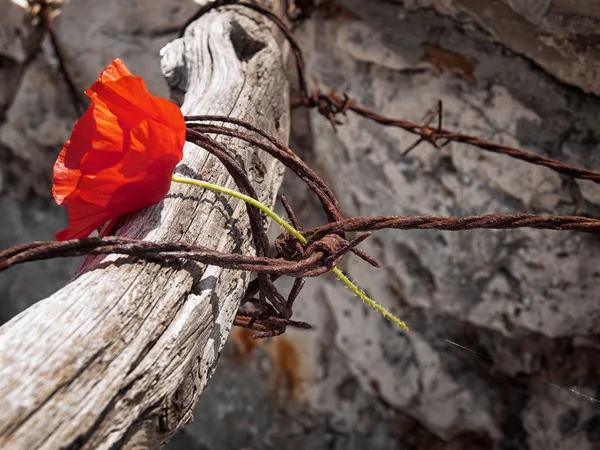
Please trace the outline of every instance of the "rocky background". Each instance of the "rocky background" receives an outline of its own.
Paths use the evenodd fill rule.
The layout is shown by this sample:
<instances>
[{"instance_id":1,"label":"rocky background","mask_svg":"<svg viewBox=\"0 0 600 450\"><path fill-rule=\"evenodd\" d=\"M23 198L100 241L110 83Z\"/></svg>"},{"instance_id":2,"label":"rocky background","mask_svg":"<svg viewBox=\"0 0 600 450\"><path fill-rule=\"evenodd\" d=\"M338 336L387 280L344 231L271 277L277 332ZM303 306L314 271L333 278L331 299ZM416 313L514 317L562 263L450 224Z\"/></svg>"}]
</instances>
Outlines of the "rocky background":
<instances>
[{"instance_id":1,"label":"rocky background","mask_svg":"<svg viewBox=\"0 0 600 450\"><path fill-rule=\"evenodd\" d=\"M534 230L482 231L465 232L407 231L379 232L362 246L384 264L378 271L349 256L342 266L369 294L408 322L414 332L407 337L354 297L330 276L309 281L297 305L297 318L315 324L311 332L293 332L269 341L254 341L243 330L234 330L216 373L196 408L196 420L170 442L169 449L493 449L600 449L600 373L600 240L592 235ZM391 116L418 121L442 98L446 127L554 157L578 166L600 169L598 120L600 108L600 0L341 0L326 2L294 30L306 56L311 85L347 93L360 104ZM459 215L522 212L600 216L600 188L589 182L574 182L548 170L455 144L439 151L423 146L404 157L401 153L415 137L348 115L336 135L317 113L298 110L293 113L292 147L333 185L347 215L418 214ZM52 164L77 117L43 27L37 26L23 1L0 0L0 247L51 237L66 224L66 213L55 206L50 194ZM88 86L109 61L118 56L160 96L170 95L159 70L159 52L198 7L193 1L70 0L53 25L79 91ZM31 264L0 274L0 323L67 283L79 261L63 260ZM281 191L287 194L305 226L323 223L318 204L290 174ZM315 2L296 0L289 9L306 8Z\"/></svg>"}]
</instances>

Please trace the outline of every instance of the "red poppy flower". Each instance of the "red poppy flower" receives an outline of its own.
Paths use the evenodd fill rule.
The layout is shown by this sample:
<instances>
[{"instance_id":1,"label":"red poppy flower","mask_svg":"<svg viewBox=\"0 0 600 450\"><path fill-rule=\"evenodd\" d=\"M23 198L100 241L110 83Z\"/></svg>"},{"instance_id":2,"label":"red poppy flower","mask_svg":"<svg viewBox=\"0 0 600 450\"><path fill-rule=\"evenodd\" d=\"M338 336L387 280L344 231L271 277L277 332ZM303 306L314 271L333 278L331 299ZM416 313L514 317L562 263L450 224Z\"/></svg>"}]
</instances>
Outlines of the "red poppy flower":
<instances>
[{"instance_id":1,"label":"red poppy flower","mask_svg":"<svg viewBox=\"0 0 600 450\"><path fill-rule=\"evenodd\" d=\"M75 125L71 136L60 153L54 167L53 194L57 204L67 206L69 219L68 227L55 235L58 240L87 237L93 230L123 214L156 204L165 197L169 189L174 168L181 160L186 131L185 121L179 108L171 102L148 93L143 78L133 76L121 60L116 59L102 71L98 80L85 92L91 99L91 105Z\"/></svg>"}]
</instances>

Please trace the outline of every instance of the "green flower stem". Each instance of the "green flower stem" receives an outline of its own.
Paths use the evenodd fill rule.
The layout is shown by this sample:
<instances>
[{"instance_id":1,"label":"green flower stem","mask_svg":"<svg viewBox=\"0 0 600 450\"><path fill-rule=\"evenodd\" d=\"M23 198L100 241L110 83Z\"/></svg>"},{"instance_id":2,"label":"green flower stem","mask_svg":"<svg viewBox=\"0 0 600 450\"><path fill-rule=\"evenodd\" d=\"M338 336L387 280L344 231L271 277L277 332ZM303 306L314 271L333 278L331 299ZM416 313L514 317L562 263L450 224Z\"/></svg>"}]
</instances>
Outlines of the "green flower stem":
<instances>
[{"instance_id":1,"label":"green flower stem","mask_svg":"<svg viewBox=\"0 0 600 450\"><path fill-rule=\"evenodd\" d=\"M259 201L239 192L210 183L204 181L172 175L172 181L174 182L192 185L210 190L237 198L256 207L274 220L296 238L303 245L307 243L305 237L285 220ZM385 308L374 301L363 291L354 284L342 271L336 267L331 270L337 277L349 287L352 292L377 311L409 333L409 327Z\"/></svg>"}]
</instances>

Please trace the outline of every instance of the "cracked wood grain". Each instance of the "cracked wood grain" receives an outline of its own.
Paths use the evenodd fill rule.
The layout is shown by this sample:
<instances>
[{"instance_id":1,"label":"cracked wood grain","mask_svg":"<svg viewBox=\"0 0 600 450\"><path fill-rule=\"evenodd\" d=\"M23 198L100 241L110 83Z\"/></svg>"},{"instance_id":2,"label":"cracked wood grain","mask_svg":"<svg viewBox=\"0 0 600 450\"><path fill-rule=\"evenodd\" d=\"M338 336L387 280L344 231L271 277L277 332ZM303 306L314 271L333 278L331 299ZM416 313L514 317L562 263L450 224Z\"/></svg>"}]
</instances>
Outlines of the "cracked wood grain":
<instances>
[{"instance_id":1,"label":"cracked wood grain","mask_svg":"<svg viewBox=\"0 0 600 450\"><path fill-rule=\"evenodd\" d=\"M95 448L156 448L167 442L176 430L192 420L192 410L215 367L250 274L188 262L167 266L115 256L87 260L77 277L62 289L23 312L0 329L0 447L14 449ZM176 97L183 99L182 110L185 115L223 114L249 121L287 142L289 127L289 104L282 38L272 25L247 9L229 7L212 11L193 23L182 37L163 48L161 68ZM118 234L151 240L183 240L228 252L252 253L245 204L194 187L174 185L163 203L133 215ZM284 172L280 164L262 154L254 154L244 143L232 138L217 138L236 153L248 171L261 200L272 205ZM223 167L201 149L186 144L179 172L232 188L236 187ZM263 6L280 8L277 0L262 1Z\"/></svg>"}]
</instances>

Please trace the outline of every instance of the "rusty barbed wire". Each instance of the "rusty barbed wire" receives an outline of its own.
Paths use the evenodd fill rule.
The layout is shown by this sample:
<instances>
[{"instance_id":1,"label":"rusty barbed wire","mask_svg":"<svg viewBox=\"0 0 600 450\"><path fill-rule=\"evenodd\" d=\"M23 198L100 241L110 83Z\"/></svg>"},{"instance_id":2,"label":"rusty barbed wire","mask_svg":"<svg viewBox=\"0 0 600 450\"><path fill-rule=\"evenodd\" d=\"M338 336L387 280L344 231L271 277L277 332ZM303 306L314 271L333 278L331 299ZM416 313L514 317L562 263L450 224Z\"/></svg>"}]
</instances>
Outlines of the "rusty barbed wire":
<instances>
[{"instance_id":1,"label":"rusty barbed wire","mask_svg":"<svg viewBox=\"0 0 600 450\"><path fill-rule=\"evenodd\" d=\"M287 146L263 130L244 121L221 116L191 116L186 118L187 128L187 140L207 150L219 159L232 176L237 186L247 195L257 199L256 194L240 163L227 149L208 137L207 133L236 137L250 143L253 147L267 152L291 169L311 187L320 200L331 222L342 218L340 208L334 193L320 177L313 171ZM278 317L287 320L292 316L292 304L304 285L303 278L298 276L287 299L284 298L274 284L274 278L257 271L257 279L249 287L243 301L253 303L264 317ZM378 262L356 248L358 244L368 237L371 233L364 233L349 241L346 238L345 233L341 232L335 235L325 236L322 240L304 248L297 242L294 254L285 253L282 248L278 248L277 258L293 259L298 256L304 257L322 250L330 254L325 266L305 272L302 276L317 276L330 270L337 265L348 251L352 251L373 265L379 266ZM260 257L265 254L268 241L261 219L261 214L255 207L247 207L251 229L257 248L257 253ZM286 330L281 321L270 321L272 328L269 332L263 329L266 323L265 319L261 322L252 321L246 322L239 322L250 328L259 323L257 337L264 337L281 334ZM203 122L209 120L215 120L240 126L264 138L266 143L244 132L225 127L193 122ZM286 210L292 222L300 226L289 204L285 202Z\"/></svg>"},{"instance_id":2,"label":"rusty barbed wire","mask_svg":"<svg viewBox=\"0 0 600 450\"><path fill-rule=\"evenodd\" d=\"M328 238L345 236L346 232L367 232L384 229L435 229L453 231L479 229L510 229L527 227L539 229L579 231L593 233L600 232L600 220L591 218L572 216L551 216L532 214L520 214L502 215L494 214L455 218L440 216L387 216L364 218L341 219L341 211L333 193L319 176L315 173L290 149L263 130L241 120L220 116L188 116L186 120L188 127L198 132L229 136L241 139L251 144L253 148L262 150L278 159L304 181L315 193L321 202L330 223L301 233L309 238L307 247L322 245ZM275 242L279 257L290 258L304 257L303 246L292 236L285 231ZM202 123L201 122L221 122L242 127L254 132L271 144L271 146L241 131L219 125ZM243 301L258 304L252 297L261 290L258 283L251 281ZM282 202L295 228L302 230L288 202L284 198ZM258 337L274 336L285 330L276 327L270 332L262 333L262 325L255 329ZM296 278L293 290L295 299L303 285L303 278ZM252 321L239 320L235 322L252 329ZM293 304L291 292L286 317L289 318ZM366 236L359 236L354 242L362 241ZM262 311L262 317L267 317L268 313ZM441 116L437 125L441 128ZM371 258L365 254L367 262Z\"/></svg>"},{"instance_id":3,"label":"rusty barbed wire","mask_svg":"<svg viewBox=\"0 0 600 450\"><path fill-rule=\"evenodd\" d=\"M312 93L308 101L304 99L297 100L294 104L315 108L330 121L333 126L341 124L334 119L338 115L351 111L363 117L385 126L390 126L400 128L410 133L418 135L419 139L402 153L406 155L424 141L438 149L442 148L452 142L462 143L470 145L486 151L506 155L532 164L544 166L569 177L591 181L595 183L600 183L600 172L575 167L551 158L489 141L478 137L443 129L441 125L443 112L441 100L438 104L436 114L439 118L438 127L434 128L429 125L430 119L424 124L419 124L412 122L388 117L369 110L358 105L346 96L342 96L334 91L323 93L317 90Z\"/></svg>"},{"instance_id":4,"label":"rusty barbed wire","mask_svg":"<svg viewBox=\"0 0 600 450\"><path fill-rule=\"evenodd\" d=\"M286 145L262 129L239 119L223 116L186 116L186 140L206 150L222 163L241 192L257 200L257 194L247 174L232 151L208 135L219 135L244 140L252 149L266 152L290 169L313 191L320 201L329 223L309 230L303 230L289 202L282 196L282 203L291 223L308 241L304 246L288 232L284 232L274 241L275 257L266 257L271 247L265 228L265 215L254 206L246 205L256 256L225 253L199 246L180 242L152 242L115 236L98 237L59 242L35 242L22 245L0 252L0 271L25 262L61 257L88 255L121 254L165 264L189 260L236 270L252 271L257 277L250 282L240 305L250 304L254 309L239 308L234 324L255 331L255 339L283 334L287 327L310 328L308 323L291 320L294 303L304 286L306 277L315 277L331 271L351 251L373 266L381 267L376 260L356 247L375 231L385 229L413 229L457 231L479 229L502 229L529 228L600 233L600 219L574 216L553 216L533 214L493 214L463 217L427 216L391 216L344 218L338 201L332 189L300 158ZM292 46L299 76L301 97L295 104L315 108L329 120L334 130L340 124L335 117L351 111L385 126L395 126L418 135L419 139L407 149L406 154L422 142L427 142L440 149L450 142L462 142L493 152L505 154L530 163L542 165L568 176L600 182L600 173L573 167L551 159L473 137L442 129L442 103L421 125L380 115L359 106L346 97L333 92L324 94L315 89L309 97L304 74L304 62L301 51L284 22L269 10L249 2L233 0L218 0L202 8L188 23L210 10L220 6L235 5L247 7L266 16L280 28ZM273 283L281 275L296 278L286 299ZM437 116L437 128L428 126ZM347 234L359 232L352 240Z\"/></svg>"},{"instance_id":5,"label":"rusty barbed wire","mask_svg":"<svg viewBox=\"0 0 600 450\"><path fill-rule=\"evenodd\" d=\"M313 190L321 202L325 213L329 221L338 221L343 218L338 200L329 186L305 163L287 146L260 128L241 120L224 116L210 115L208 116L189 116L185 117L188 127L201 132L218 134L238 138L250 143L253 147L261 150L276 158L292 171ZM241 126L265 139L267 143L261 141L248 134L234 129L212 124L193 123L206 121L216 121ZM375 267L380 267L379 262L360 250L354 249L355 254ZM296 220L290 207L285 208L291 220Z\"/></svg>"},{"instance_id":6,"label":"rusty barbed wire","mask_svg":"<svg viewBox=\"0 0 600 450\"><path fill-rule=\"evenodd\" d=\"M489 141L478 137L442 129L443 108L440 100L437 111L438 125L435 129L428 124L436 116L433 116L423 124L392 118L378 113L358 105L346 95L341 95L334 91L326 93L316 89L309 93L305 72L306 66L302 51L289 28L278 16L271 11L256 4L241 0L217 0L202 8L187 22L186 26L210 10L225 6L242 6L253 10L261 14L270 20L282 31L291 47L295 58L299 85L300 97L292 101L292 107L299 106L314 108L329 121L333 129L337 132L337 126L342 124L335 118L341 114L345 114L350 111L384 126L396 127L419 136L418 140L406 149L403 154L407 154L423 142L429 143L438 150L452 142L463 143L476 147L482 150L505 155L536 165L540 165L572 178L589 180L595 183L600 183L600 172L577 168L554 159Z\"/></svg>"},{"instance_id":7,"label":"rusty barbed wire","mask_svg":"<svg viewBox=\"0 0 600 450\"><path fill-rule=\"evenodd\" d=\"M331 233L365 231L374 231L386 229L392 229L405 230L414 229L454 231L462 231L478 229L505 229L528 228L562 231L574 231L594 233L600 232L600 219L577 216L555 216L532 214L488 214L482 215L459 217L435 216L398 216L360 217L347 219L305 231L304 234L316 240Z\"/></svg>"},{"instance_id":8,"label":"rusty barbed wire","mask_svg":"<svg viewBox=\"0 0 600 450\"><path fill-rule=\"evenodd\" d=\"M232 177L238 188L245 194L253 198L258 199L255 191L249 179L241 165L221 144L205 135L192 129L188 128L186 133L186 140L200 146L219 159ZM269 248L269 240L262 219L262 213L254 206L246 204L246 207L257 256L261 257L266 255ZM286 301L279 293L270 278L260 272L258 275L258 281L260 285L261 301L269 300L278 312L283 314L287 313L285 306Z\"/></svg>"},{"instance_id":9,"label":"rusty barbed wire","mask_svg":"<svg viewBox=\"0 0 600 450\"><path fill-rule=\"evenodd\" d=\"M455 231L467 231L477 229L505 229L528 228L562 231L574 231L600 234L600 219L572 216L552 216L532 214L484 215L459 217L433 216L397 216L359 217L343 220L307 230L302 233L309 239L300 259L293 260L225 253L204 247L183 242L157 242L114 236L86 238L63 241L39 241L16 246L0 252L0 272L21 263L64 257L88 255L121 254L167 262L180 259L190 260L235 270L245 270L260 273L298 277L313 277L329 271L332 265L336 265L339 259L349 252L353 245L357 245L369 236L363 235L347 243L335 233L392 229L408 230L413 229ZM285 234L279 239L281 248L297 250L289 244L295 239Z\"/></svg>"},{"instance_id":10,"label":"rusty barbed wire","mask_svg":"<svg viewBox=\"0 0 600 450\"><path fill-rule=\"evenodd\" d=\"M214 250L201 246L189 244L182 242L155 242L115 236L86 238L63 241L39 241L13 247L0 252L0 272L19 264L62 257L71 257L89 255L121 254L164 263L168 263L178 260L190 260L235 270L243 270L266 274L288 275L297 277L312 273L319 269L322 271L332 263L327 260L333 256L337 257L332 249L328 250L321 247L300 261L289 261L281 259L225 253Z\"/></svg>"},{"instance_id":11,"label":"rusty barbed wire","mask_svg":"<svg viewBox=\"0 0 600 450\"><path fill-rule=\"evenodd\" d=\"M36 242L19 246L0 252L0 271L25 262L69 256L108 254L123 254L159 262L169 262L185 259L237 270L245 270L257 273L257 279L250 282L242 303L251 303L257 311L242 309L234 324L255 330L257 338L281 335L288 326L307 327L291 320L293 304L304 284L304 277L314 277L328 272L373 231L385 229L434 229L455 231L482 228L508 229L526 227L541 229L580 231L594 233L600 232L600 219L572 216L549 216L530 214L499 215L495 214L455 218L440 216L385 216L331 220L327 225L303 231L289 203L283 200L291 222L309 239L304 247L286 231L274 242L278 254L273 258L264 257L269 246L264 227L262 213L252 206L247 209L258 256L250 256L223 253L202 247L179 242L151 242L112 236L60 242ZM278 152L269 147L254 145L256 139L238 130L235 134L225 127L208 126L203 131L235 137L242 133L244 139L258 149L269 151L272 156L288 164L293 170L306 178L322 202L324 209L330 208L331 216L341 217L341 213L321 185L327 186L299 157L290 158L291 149L287 148ZM187 139L215 155L225 166L240 189L256 199L256 194L240 164L226 147L199 131L202 127L188 127ZM275 279L283 274L296 278L287 300L274 285ZM344 237L347 232L362 232L354 239L348 240ZM251 128L251 124L235 119L238 124ZM277 141L272 136L268 141ZM216 116L209 116L212 121Z\"/></svg>"},{"instance_id":12,"label":"rusty barbed wire","mask_svg":"<svg viewBox=\"0 0 600 450\"><path fill-rule=\"evenodd\" d=\"M309 183L314 180L315 186L315 191L323 201L324 208L330 211L334 217L341 218L341 214L333 193L325 183L299 158L287 147L263 131L243 121L237 120L238 124L265 136L271 142L278 144L273 147L265 147L260 141L256 141L246 133L234 134L233 137L239 137L267 151L271 150L278 159L287 161L289 166L302 176L306 175L305 180ZM223 164L233 178L236 184L245 194L257 199L257 195L241 165L226 148L198 130L199 126L193 127L188 122L187 140L205 149L218 158ZM275 286L272 279L260 271L253 271L257 273L256 289L250 298L244 297L247 301L251 301L265 314L272 306L282 318L287 319L291 317L293 300L298 294L303 285L300 277L297 290L293 290L287 300ZM356 246L371 234L365 233L350 241L346 240L344 234L340 234L324 238L324 242L320 242L306 248L305 253L309 255L319 250L327 251L330 255L325 266L306 272L303 276L316 276L334 268L348 251L355 251L360 257L363 253L356 250ZM263 226L261 212L254 207L247 205L250 224L257 251L257 256L264 256L268 247L268 239ZM225 127L221 129L210 129L218 134L232 136ZM273 323L274 329L270 331L276 334L280 333L281 322ZM289 206L287 210L291 220L297 222ZM261 337L266 337L268 333L259 329ZM256 322L251 321L245 325L249 327ZM258 300L252 297L255 293L259 294ZM286 157L293 156L291 163ZM276 257L283 257L280 251ZM364 257L371 262L372 258ZM203 118L195 117L196 121Z\"/></svg>"}]
</instances>

